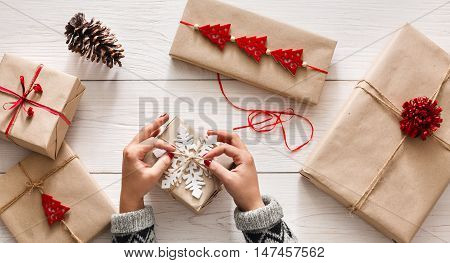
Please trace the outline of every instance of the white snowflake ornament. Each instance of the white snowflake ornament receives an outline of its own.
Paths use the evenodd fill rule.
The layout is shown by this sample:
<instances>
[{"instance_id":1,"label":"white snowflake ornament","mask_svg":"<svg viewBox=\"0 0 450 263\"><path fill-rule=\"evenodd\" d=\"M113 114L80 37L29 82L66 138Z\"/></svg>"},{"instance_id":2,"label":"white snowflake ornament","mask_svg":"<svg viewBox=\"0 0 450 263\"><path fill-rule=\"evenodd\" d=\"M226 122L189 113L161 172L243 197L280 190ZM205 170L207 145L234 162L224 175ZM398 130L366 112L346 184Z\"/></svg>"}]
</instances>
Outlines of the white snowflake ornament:
<instances>
[{"instance_id":1,"label":"white snowflake ornament","mask_svg":"<svg viewBox=\"0 0 450 263\"><path fill-rule=\"evenodd\" d=\"M178 186L183 180L185 183L185 189L192 191L192 196L200 200L203 192L202 189L205 184L204 176L210 176L209 170L204 166L202 156L207 153L216 146L217 142L218 141L210 140L206 137L194 140L194 138L185 127L181 126L177 132L177 136L174 143L177 150L174 159L172 160L171 167L164 173L164 177L162 181L162 189L169 189L174 186Z\"/></svg>"}]
</instances>

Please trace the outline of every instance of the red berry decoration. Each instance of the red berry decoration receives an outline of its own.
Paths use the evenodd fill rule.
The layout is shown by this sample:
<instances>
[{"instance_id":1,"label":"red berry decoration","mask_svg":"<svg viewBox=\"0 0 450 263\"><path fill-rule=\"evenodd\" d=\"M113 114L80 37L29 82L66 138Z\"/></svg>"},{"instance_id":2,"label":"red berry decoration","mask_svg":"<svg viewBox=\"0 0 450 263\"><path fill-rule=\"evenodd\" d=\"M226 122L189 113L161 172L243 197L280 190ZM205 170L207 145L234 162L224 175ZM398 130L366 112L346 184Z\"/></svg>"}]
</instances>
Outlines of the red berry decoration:
<instances>
[{"instance_id":1,"label":"red berry decoration","mask_svg":"<svg viewBox=\"0 0 450 263\"><path fill-rule=\"evenodd\" d=\"M212 26L208 25L203 26L199 28L199 31L206 37L214 44L217 45L222 51L224 48L226 43L230 41L231 37L230 32L231 24L221 25L217 24Z\"/></svg>"},{"instance_id":2,"label":"red berry decoration","mask_svg":"<svg viewBox=\"0 0 450 263\"><path fill-rule=\"evenodd\" d=\"M49 225L51 225L56 222L61 221L64 219L64 215L70 210L70 208L63 205L59 201L55 200L52 196L46 194L42 194L42 205Z\"/></svg>"},{"instance_id":3,"label":"red berry decoration","mask_svg":"<svg viewBox=\"0 0 450 263\"><path fill-rule=\"evenodd\" d=\"M279 63L286 69L291 72L291 74L295 76L298 68L302 67L303 61L302 59L303 49L295 50L290 49L286 50L278 49L279 50L272 51L271 54L275 60Z\"/></svg>"},{"instance_id":4,"label":"red berry decoration","mask_svg":"<svg viewBox=\"0 0 450 263\"><path fill-rule=\"evenodd\" d=\"M27 118L32 118L34 115L34 111L32 107L29 107L27 111Z\"/></svg>"},{"instance_id":5,"label":"red berry decoration","mask_svg":"<svg viewBox=\"0 0 450 263\"><path fill-rule=\"evenodd\" d=\"M433 101L427 97L418 97L404 103L403 106L403 111L401 115L402 119L400 122L400 129L411 138L421 137L420 138L425 141L427 137L432 135L440 126L443 120L440 116L441 116L442 108L436 105L438 104L437 100Z\"/></svg>"},{"instance_id":6,"label":"red berry decoration","mask_svg":"<svg viewBox=\"0 0 450 263\"><path fill-rule=\"evenodd\" d=\"M266 44L267 40L267 36L259 37L259 39L255 36L251 37L241 37L236 39L236 44L242 49L251 57L257 62L259 63L261 59L261 56L265 54L267 49Z\"/></svg>"},{"instance_id":7,"label":"red berry decoration","mask_svg":"<svg viewBox=\"0 0 450 263\"><path fill-rule=\"evenodd\" d=\"M33 89L35 92L40 94L43 93L43 90L40 84L34 84Z\"/></svg>"}]
</instances>

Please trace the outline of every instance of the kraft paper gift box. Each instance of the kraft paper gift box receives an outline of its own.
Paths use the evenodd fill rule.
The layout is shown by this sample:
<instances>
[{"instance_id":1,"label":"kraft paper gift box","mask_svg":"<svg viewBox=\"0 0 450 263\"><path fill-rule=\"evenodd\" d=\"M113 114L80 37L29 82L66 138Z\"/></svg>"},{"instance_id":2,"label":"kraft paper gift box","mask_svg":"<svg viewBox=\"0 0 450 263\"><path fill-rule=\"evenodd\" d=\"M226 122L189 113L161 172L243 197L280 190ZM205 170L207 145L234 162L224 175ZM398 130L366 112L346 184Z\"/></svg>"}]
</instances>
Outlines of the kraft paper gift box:
<instances>
[{"instance_id":1,"label":"kraft paper gift box","mask_svg":"<svg viewBox=\"0 0 450 263\"><path fill-rule=\"evenodd\" d=\"M81 241L86 242L91 240L109 225L111 217L115 210L111 202L75 154L67 144L63 142L58 156L56 160L34 153L29 156L13 167L4 175L0 177L0 217L17 241L30 243L39 242L52 243ZM56 222L49 226L41 202L41 192L54 198L70 208L64 219L65 226L62 222Z\"/></svg>"},{"instance_id":2,"label":"kraft paper gift box","mask_svg":"<svg viewBox=\"0 0 450 263\"><path fill-rule=\"evenodd\" d=\"M450 85L448 79L450 64L450 55L410 25L405 25L381 54L365 77L357 86L330 131L310 157L301 173L319 188L332 196L348 208L388 237L397 242L410 242L449 183L450 173L449 167L450 159ZM403 103L413 98L425 96L431 98L438 93L437 100L444 111L440 114L443 121L439 129L424 141L419 138L405 137L400 128L398 112L401 112ZM396 114L392 109L398 109Z\"/></svg>"},{"instance_id":3,"label":"kraft paper gift box","mask_svg":"<svg viewBox=\"0 0 450 263\"><path fill-rule=\"evenodd\" d=\"M0 87L9 91L0 91L0 138L9 140L18 145L51 158L55 159L62 144L69 126L68 124L73 118L82 95L85 89L78 78L52 69L44 65L38 74L35 83L42 89L42 93L37 92L30 86L34 77L37 72L39 64L27 60L13 55L5 54L0 64ZM20 79L23 75L25 90L32 90L25 98L35 103L26 102L13 109L8 109L15 103L19 101L18 97L11 94L12 91L17 95L23 96L22 86ZM32 117L28 116L27 111L31 108L34 113ZM32 105L36 103L40 104L40 106Z\"/></svg>"},{"instance_id":4,"label":"kraft paper gift box","mask_svg":"<svg viewBox=\"0 0 450 263\"><path fill-rule=\"evenodd\" d=\"M203 174L202 179L204 180L204 184L202 188L202 193L199 198L195 197L192 190L186 188L187 184L181 177L178 183L165 190L172 196L173 199L178 201L196 213L201 213L206 206L210 204L222 189L222 184L215 176L211 174L207 176ZM160 136L158 138L173 145L178 145L175 141L179 135L180 128L184 128L193 139L194 143L201 139L201 137L190 125L185 124L180 118L176 117L167 124ZM225 168L231 169L234 165L233 160L224 155L215 158L215 161L220 162ZM157 158L153 152L149 152L145 158L145 162L152 165L157 161ZM176 161L178 155L176 155L169 170L176 169L183 164ZM164 174L159 182L160 188L164 183L165 175ZM143 142L145 145L151 142L152 138ZM196 156L198 157L202 157L203 153ZM179 147L177 147L177 151L179 151Z\"/></svg>"},{"instance_id":5,"label":"kraft paper gift box","mask_svg":"<svg viewBox=\"0 0 450 263\"><path fill-rule=\"evenodd\" d=\"M227 43L222 51L200 33L185 25L181 24L178 29L170 51L172 57L244 82L254 86L274 92L284 96L315 104L319 102L320 95L325 82L326 75L310 69L299 68L297 74L293 76L270 56L263 55L261 60L258 64L234 43ZM303 60L312 65L327 70L330 65L336 44L336 41L311 33L296 27L284 24L262 16L213 0L189 0L185 8L182 21L200 25L231 24L231 34L237 38L244 36L250 37L255 36L259 37L267 36L267 48L273 51L279 49L303 49Z\"/></svg>"}]
</instances>

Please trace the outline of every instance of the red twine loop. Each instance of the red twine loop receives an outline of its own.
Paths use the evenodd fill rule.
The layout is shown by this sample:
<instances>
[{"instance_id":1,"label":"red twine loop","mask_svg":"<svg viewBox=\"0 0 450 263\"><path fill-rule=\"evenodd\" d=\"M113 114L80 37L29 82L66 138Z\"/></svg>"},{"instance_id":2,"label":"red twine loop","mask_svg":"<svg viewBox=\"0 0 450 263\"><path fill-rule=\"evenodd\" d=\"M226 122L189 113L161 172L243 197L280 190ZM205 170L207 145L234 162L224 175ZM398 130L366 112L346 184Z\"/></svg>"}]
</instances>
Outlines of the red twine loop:
<instances>
[{"instance_id":1,"label":"red twine loop","mask_svg":"<svg viewBox=\"0 0 450 263\"><path fill-rule=\"evenodd\" d=\"M233 130L237 130L246 128L250 128L256 132L263 133L269 132L276 128L279 124L280 126L285 146L292 152L295 152L301 149L311 141L314 135L314 127L311 121L307 118L298 114L297 115L291 107L285 111L277 111L254 109L246 109L238 106L232 103L225 93L221 80L219 72L217 74L217 79L222 93L227 102L237 109L243 111L249 112L247 120L248 125L233 128ZM296 147L292 149L287 142L287 137L285 128L283 123L290 121L293 117L297 117L307 122L311 129L310 135L307 141ZM288 119L283 119L282 116L288 116ZM267 117L262 120L258 121L261 117Z\"/></svg>"},{"instance_id":2,"label":"red twine loop","mask_svg":"<svg viewBox=\"0 0 450 263\"><path fill-rule=\"evenodd\" d=\"M404 103L402 107L403 107L403 111L400 116L403 118L400 122L400 129L411 138L421 137L420 138L425 141L427 137L432 135L440 126L443 121L441 117L442 108L438 106L438 101L429 99L428 97L418 97Z\"/></svg>"},{"instance_id":3,"label":"red twine loop","mask_svg":"<svg viewBox=\"0 0 450 263\"><path fill-rule=\"evenodd\" d=\"M25 88L25 83L24 76L20 76L20 82L22 90L22 96L13 91L4 87L0 86L0 92L10 95L18 99L16 100L18 101L5 103L3 106L3 110L13 110L13 114L5 132L5 134L8 138L10 132L21 109L27 114L27 118L32 118L34 115L34 110L31 106L26 110L25 103L29 104L47 111L52 114L58 116L65 121L67 125L70 125L71 123L64 114L44 105L34 101L27 98L29 94L33 91L40 94L44 91L43 90L40 84L35 84L36 80L38 77L43 67L42 64L38 66L31 82L28 89ZM12 105L8 108L7 105Z\"/></svg>"}]
</instances>

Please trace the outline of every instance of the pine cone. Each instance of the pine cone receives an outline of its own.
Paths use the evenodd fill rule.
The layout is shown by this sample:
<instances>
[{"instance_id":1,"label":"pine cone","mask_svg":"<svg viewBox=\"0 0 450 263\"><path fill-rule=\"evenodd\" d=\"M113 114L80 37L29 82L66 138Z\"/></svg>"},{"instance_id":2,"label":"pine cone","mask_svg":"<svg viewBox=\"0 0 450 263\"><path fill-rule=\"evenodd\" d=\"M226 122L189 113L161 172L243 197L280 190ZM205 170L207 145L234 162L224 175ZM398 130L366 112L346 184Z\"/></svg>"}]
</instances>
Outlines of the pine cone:
<instances>
[{"instance_id":1,"label":"pine cone","mask_svg":"<svg viewBox=\"0 0 450 263\"><path fill-rule=\"evenodd\" d=\"M65 28L66 30L65 34L67 38L66 44L68 44L68 49L74 52L79 53L92 61L96 61L98 63L100 60L110 68L111 68L117 63L121 68L122 64L119 60L125 56L123 54L124 50L121 44L117 43L115 35L110 32L110 29L102 25L101 21L94 21L94 17L90 22L87 22L83 13L79 13L73 16Z\"/></svg>"}]
</instances>

